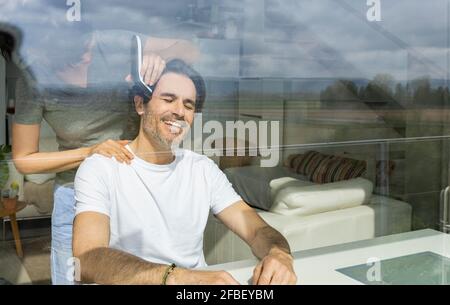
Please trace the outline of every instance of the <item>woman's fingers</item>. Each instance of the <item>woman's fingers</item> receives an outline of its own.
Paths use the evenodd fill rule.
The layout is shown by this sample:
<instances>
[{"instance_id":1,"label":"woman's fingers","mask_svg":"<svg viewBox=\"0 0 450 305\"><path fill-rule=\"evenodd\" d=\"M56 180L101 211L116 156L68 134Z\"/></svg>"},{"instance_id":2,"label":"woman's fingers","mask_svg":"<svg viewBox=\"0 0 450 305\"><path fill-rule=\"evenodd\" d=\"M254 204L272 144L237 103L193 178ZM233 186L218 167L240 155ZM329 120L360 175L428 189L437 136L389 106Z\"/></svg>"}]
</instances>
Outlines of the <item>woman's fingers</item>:
<instances>
[{"instance_id":1,"label":"woman's fingers","mask_svg":"<svg viewBox=\"0 0 450 305\"><path fill-rule=\"evenodd\" d=\"M161 75L164 69L166 64L164 60L158 55L154 54L150 54L145 56L144 55L143 63L141 71L141 75L142 75L145 83L151 85L149 86L153 86L157 81Z\"/></svg>"},{"instance_id":2,"label":"woman's fingers","mask_svg":"<svg viewBox=\"0 0 450 305\"><path fill-rule=\"evenodd\" d=\"M121 163L125 163L130 164L130 161L129 160L123 152L119 151L116 150L113 154L117 161Z\"/></svg>"},{"instance_id":3,"label":"woman's fingers","mask_svg":"<svg viewBox=\"0 0 450 305\"><path fill-rule=\"evenodd\" d=\"M97 154L100 154L108 158L110 158L114 157L118 162L122 163L126 162L126 158L125 158L123 153L115 149L109 148L98 149L100 150L96 151Z\"/></svg>"},{"instance_id":4,"label":"woman's fingers","mask_svg":"<svg viewBox=\"0 0 450 305\"><path fill-rule=\"evenodd\" d=\"M134 156L125 146L125 145L129 144L130 141L126 140L119 140L121 141L117 141L114 143L118 145L115 145L116 149L117 149L124 153L127 158L127 159L131 160L135 157Z\"/></svg>"},{"instance_id":5,"label":"woman's fingers","mask_svg":"<svg viewBox=\"0 0 450 305\"><path fill-rule=\"evenodd\" d=\"M117 160L118 161L122 163L125 163L130 164L133 158L131 155L131 157L125 152L121 149L114 148L112 153Z\"/></svg>"},{"instance_id":6,"label":"woman's fingers","mask_svg":"<svg viewBox=\"0 0 450 305\"><path fill-rule=\"evenodd\" d=\"M94 152L95 153L96 153L104 156L108 158L114 157L110 154L110 153L104 150L100 150L100 149Z\"/></svg>"},{"instance_id":7,"label":"woman's fingers","mask_svg":"<svg viewBox=\"0 0 450 305\"><path fill-rule=\"evenodd\" d=\"M161 59L160 57L156 57L156 56L153 58L152 67L149 67L149 71L151 70L150 76L150 80L149 84L152 85L153 85L156 83L158 75L158 69Z\"/></svg>"},{"instance_id":8,"label":"woman's fingers","mask_svg":"<svg viewBox=\"0 0 450 305\"><path fill-rule=\"evenodd\" d=\"M107 140L96 147L93 153L97 153L109 158L115 157L118 162L130 164L134 156L125 146L130 142L127 140L118 140L120 141Z\"/></svg>"},{"instance_id":9,"label":"woman's fingers","mask_svg":"<svg viewBox=\"0 0 450 305\"><path fill-rule=\"evenodd\" d=\"M155 65L156 69L155 68L154 72L155 70L154 79L155 84L159 78L160 78L162 73L164 70L166 66L166 65L165 61L161 58L159 58L158 63L159 64Z\"/></svg>"},{"instance_id":10,"label":"woman's fingers","mask_svg":"<svg viewBox=\"0 0 450 305\"><path fill-rule=\"evenodd\" d=\"M146 64L144 75L145 75L144 80L145 83L151 86L153 85L152 78L155 62L155 58L152 54L151 56L146 56L147 58L147 66Z\"/></svg>"},{"instance_id":11,"label":"woman's fingers","mask_svg":"<svg viewBox=\"0 0 450 305\"><path fill-rule=\"evenodd\" d=\"M122 142L123 141L112 141L107 144L118 154L123 155L125 158L130 160L134 158L133 154L128 150Z\"/></svg>"},{"instance_id":12,"label":"woman's fingers","mask_svg":"<svg viewBox=\"0 0 450 305\"><path fill-rule=\"evenodd\" d=\"M140 74L144 80L145 82L148 67L149 65L149 57L144 55L143 60L141 67ZM136 82L139 80L134 80L132 81Z\"/></svg>"}]
</instances>

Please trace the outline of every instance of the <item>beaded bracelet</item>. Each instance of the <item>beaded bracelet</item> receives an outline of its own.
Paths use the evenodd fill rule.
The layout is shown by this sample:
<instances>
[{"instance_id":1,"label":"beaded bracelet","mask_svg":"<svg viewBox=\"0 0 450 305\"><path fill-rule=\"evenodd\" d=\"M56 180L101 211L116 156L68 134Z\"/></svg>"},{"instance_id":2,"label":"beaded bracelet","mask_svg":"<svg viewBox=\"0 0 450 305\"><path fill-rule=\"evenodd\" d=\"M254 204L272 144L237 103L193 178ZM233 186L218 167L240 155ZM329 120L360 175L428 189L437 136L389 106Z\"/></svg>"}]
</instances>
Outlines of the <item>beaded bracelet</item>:
<instances>
[{"instance_id":1,"label":"beaded bracelet","mask_svg":"<svg viewBox=\"0 0 450 305\"><path fill-rule=\"evenodd\" d=\"M162 281L161 285L166 285L166 282L169 274L172 273L176 266L173 262L171 265L166 268Z\"/></svg>"}]
</instances>

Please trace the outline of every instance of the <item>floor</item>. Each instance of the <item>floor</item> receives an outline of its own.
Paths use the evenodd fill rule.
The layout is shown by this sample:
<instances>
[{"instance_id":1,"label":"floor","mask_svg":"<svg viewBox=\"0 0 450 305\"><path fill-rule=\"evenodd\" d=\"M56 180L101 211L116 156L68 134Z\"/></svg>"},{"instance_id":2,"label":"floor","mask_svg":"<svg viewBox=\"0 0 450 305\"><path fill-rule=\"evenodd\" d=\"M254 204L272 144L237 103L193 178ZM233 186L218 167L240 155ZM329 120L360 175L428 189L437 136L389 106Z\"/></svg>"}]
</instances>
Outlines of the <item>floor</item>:
<instances>
[{"instance_id":1,"label":"floor","mask_svg":"<svg viewBox=\"0 0 450 305\"><path fill-rule=\"evenodd\" d=\"M41 222L30 223L30 221L19 222L19 228L21 235L24 256L21 260L16 256L15 245L8 231L3 234L7 237L5 241L0 240L0 279L3 278L13 284L23 284L44 285L51 284L50 267L50 244L51 240L49 223ZM9 228L9 223L4 227Z\"/></svg>"}]
</instances>

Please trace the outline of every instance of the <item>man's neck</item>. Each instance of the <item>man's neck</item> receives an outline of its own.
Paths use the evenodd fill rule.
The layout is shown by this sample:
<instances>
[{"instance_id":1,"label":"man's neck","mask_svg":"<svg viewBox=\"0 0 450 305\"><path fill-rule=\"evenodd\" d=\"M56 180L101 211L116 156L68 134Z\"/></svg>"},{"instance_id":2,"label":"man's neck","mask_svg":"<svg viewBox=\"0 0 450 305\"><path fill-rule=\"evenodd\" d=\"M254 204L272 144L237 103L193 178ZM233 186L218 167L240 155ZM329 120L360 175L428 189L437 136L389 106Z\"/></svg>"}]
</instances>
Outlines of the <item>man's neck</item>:
<instances>
[{"instance_id":1,"label":"man's neck","mask_svg":"<svg viewBox=\"0 0 450 305\"><path fill-rule=\"evenodd\" d=\"M136 139L129 144L130 147L136 156L150 163L162 165L171 163L174 159L174 156L170 148L168 149L163 149L154 144L141 133L140 133Z\"/></svg>"}]
</instances>

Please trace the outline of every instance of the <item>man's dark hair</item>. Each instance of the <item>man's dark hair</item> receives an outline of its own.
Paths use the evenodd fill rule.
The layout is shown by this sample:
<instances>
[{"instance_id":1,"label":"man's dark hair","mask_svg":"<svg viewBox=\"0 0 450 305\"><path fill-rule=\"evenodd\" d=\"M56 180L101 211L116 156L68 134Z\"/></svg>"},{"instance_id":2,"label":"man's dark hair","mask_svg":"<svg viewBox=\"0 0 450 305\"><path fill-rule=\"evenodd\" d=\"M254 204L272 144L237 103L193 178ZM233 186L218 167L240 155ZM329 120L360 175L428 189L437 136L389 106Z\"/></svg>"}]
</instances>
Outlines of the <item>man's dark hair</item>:
<instances>
[{"instance_id":1,"label":"man's dark hair","mask_svg":"<svg viewBox=\"0 0 450 305\"><path fill-rule=\"evenodd\" d=\"M183 61L178 59L175 59L168 62L166 66L161 75L162 76L168 73L174 73L186 76L192 80L196 89L196 93L195 112L201 112L205 101L206 95L206 88L204 80L200 74L194 69ZM138 95L144 99L144 104L148 103L150 100L145 98L141 90L136 86L133 89L133 95ZM152 87L156 89L158 82Z\"/></svg>"},{"instance_id":2,"label":"man's dark hair","mask_svg":"<svg viewBox=\"0 0 450 305\"><path fill-rule=\"evenodd\" d=\"M13 51L15 48L15 41L14 37L10 34L5 32L0 32L0 48L1 54L7 61L11 60L11 55Z\"/></svg>"}]
</instances>

